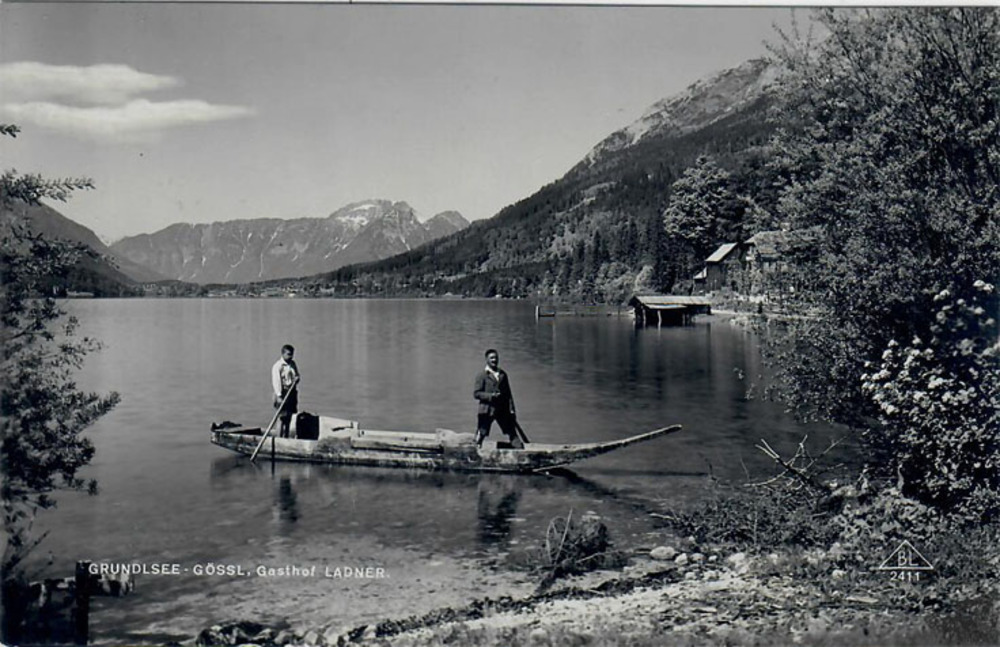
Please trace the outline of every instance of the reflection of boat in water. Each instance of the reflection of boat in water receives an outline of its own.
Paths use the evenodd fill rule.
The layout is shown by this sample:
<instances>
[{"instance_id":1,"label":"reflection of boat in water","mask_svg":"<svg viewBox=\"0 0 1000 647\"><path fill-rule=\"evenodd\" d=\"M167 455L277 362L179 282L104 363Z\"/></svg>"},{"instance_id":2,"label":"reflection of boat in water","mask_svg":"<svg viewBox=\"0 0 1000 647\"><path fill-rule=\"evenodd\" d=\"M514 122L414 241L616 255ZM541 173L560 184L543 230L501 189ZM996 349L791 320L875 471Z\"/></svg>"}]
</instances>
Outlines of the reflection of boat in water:
<instances>
[{"instance_id":1,"label":"reflection of boat in water","mask_svg":"<svg viewBox=\"0 0 1000 647\"><path fill-rule=\"evenodd\" d=\"M359 428L358 422L324 416L304 418L300 413L294 424L298 438L277 438L272 435L261 448L263 455L274 460L393 467L410 467L440 470L532 473L563 466L677 431L682 427L675 425L609 442L571 444L530 443L522 448L514 448L505 443L488 442L478 448L472 435L440 429L433 433L367 430ZM253 455L264 433L261 428L236 427L232 428L212 428L211 443L242 454Z\"/></svg>"},{"instance_id":2,"label":"reflection of boat in water","mask_svg":"<svg viewBox=\"0 0 1000 647\"><path fill-rule=\"evenodd\" d=\"M207 477L213 509L247 510L248 514L219 515L227 531L254 534L253 527L266 526L268 539L318 537L335 544L337 536L376 541L381 546L495 559L513 559L515 564L523 564L524 551L533 551L549 521L555 516L592 511L604 518L622 546L643 546L649 541L645 534L665 525L651 513L661 514L674 508L660 503L660 497L677 503L674 488L683 499L693 479L701 489L704 477L666 472L642 472L615 472L608 478L600 463L587 471L586 478L565 468L544 471L544 476L528 478L516 473L454 471L258 460L255 467L244 453L217 451L208 459L211 469Z\"/></svg>"}]
</instances>

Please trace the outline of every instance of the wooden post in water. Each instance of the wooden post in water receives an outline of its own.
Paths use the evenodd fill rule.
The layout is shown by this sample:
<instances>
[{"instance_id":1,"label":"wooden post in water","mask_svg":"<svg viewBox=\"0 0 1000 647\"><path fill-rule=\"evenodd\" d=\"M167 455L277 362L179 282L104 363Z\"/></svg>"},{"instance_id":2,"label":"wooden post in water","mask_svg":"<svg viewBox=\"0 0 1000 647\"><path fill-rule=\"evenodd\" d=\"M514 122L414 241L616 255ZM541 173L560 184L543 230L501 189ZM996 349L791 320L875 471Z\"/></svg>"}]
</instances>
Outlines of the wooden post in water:
<instances>
[{"instance_id":1,"label":"wooden post in water","mask_svg":"<svg viewBox=\"0 0 1000 647\"><path fill-rule=\"evenodd\" d=\"M49 623L52 618L50 614L57 614L58 632L62 641L67 631L72 631L74 644L87 645L89 641L89 618L91 597L98 596L122 597L134 590L134 581L131 572L115 574L102 573L98 575L91 573L91 561L77 561L74 577L50 578L43 581L29 583L28 589L35 598L28 603L38 605L39 625L34 627L26 627L31 634L29 642L35 643L40 639L51 638ZM73 598L69 620L71 628L66 626L65 607L61 602L56 609L47 608L55 591L63 595L71 594ZM38 634L38 630L44 630L43 634Z\"/></svg>"},{"instance_id":2,"label":"wooden post in water","mask_svg":"<svg viewBox=\"0 0 1000 647\"><path fill-rule=\"evenodd\" d=\"M76 565L74 597L75 595L74 626L74 643L78 645L86 645L89 640L90 577L89 570L90 561L79 561Z\"/></svg>"},{"instance_id":3,"label":"wooden post in water","mask_svg":"<svg viewBox=\"0 0 1000 647\"><path fill-rule=\"evenodd\" d=\"M272 465L274 464L275 460L275 440L274 436L271 436L271 457Z\"/></svg>"}]
</instances>

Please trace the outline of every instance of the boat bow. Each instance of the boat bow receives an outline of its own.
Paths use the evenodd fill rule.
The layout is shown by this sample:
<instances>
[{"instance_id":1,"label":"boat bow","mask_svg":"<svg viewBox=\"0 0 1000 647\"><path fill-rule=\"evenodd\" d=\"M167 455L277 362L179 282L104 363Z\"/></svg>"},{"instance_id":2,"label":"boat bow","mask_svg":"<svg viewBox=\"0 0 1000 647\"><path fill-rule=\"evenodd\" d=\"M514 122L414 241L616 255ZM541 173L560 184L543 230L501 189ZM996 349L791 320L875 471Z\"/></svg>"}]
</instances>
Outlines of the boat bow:
<instances>
[{"instance_id":1,"label":"boat bow","mask_svg":"<svg viewBox=\"0 0 1000 647\"><path fill-rule=\"evenodd\" d=\"M541 471L565 465L620 449L635 444L643 442L681 430L682 425L672 425L641 434L613 441L593 443L569 444L560 445L554 444L530 443L516 453L521 455L526 466L532 462L539 464L530 471Z\"/></svg>"}]
</instances>

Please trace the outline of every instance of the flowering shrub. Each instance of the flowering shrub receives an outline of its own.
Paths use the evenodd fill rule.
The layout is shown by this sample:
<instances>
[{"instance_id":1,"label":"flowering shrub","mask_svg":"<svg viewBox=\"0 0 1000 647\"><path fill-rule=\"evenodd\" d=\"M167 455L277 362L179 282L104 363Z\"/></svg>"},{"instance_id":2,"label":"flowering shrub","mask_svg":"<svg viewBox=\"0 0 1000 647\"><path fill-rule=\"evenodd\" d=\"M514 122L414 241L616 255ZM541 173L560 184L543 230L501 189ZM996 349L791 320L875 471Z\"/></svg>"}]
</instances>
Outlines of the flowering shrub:
<instances>
[{"instance_id":1,"label":"flowering shrub","mask_svg":"<svg viewBox=\"0 0 1000 647\"><path fill-rule=\"evenodd\" d=\"M969 299L957 298L947 289L934 296L936 311L928 341L915 337L905 346L893 340L885 350L876 371L862 375L862 391L878 406L880 425L868 433L877 446L888 451L905 493L974 522L1000 514L1000 381L1000 344L996 314L997 299L994 285L977 280Z\"/></svg>"}]
</instances>

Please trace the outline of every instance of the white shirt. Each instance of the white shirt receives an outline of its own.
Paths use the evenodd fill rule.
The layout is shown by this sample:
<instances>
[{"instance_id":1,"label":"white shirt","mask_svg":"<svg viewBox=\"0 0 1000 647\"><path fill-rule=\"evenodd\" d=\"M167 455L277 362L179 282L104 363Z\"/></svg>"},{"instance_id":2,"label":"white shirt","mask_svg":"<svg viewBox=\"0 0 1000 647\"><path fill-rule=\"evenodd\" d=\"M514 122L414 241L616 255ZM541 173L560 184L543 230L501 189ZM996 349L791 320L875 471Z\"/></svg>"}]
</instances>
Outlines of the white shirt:
<instances>
[{"instance_id":1,"label":"white shirt","mask_svg":"<svg viewBox=\"0 0 1000 647\"><path fill-rule=\"evenodd\" d=\"M285 362L284 358L280 358L272 367L272 386L276 397L280 397L283 395L284 387L290 387L299 375L296 367L292 364Z\"/></svg>"}]
</instances>

